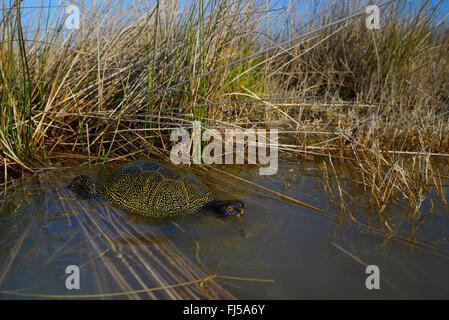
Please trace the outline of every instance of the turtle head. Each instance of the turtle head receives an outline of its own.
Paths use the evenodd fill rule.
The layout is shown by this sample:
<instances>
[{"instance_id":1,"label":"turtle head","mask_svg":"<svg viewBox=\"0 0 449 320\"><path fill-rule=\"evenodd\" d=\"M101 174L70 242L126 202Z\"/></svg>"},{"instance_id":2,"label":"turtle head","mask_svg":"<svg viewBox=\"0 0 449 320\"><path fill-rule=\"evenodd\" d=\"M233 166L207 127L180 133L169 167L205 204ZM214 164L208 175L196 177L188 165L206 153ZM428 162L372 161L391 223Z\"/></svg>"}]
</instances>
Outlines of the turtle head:
<instances>
[{"instance_id":1,"label":"turtle head","mask_svg":"<svg viewBox=\"0 0 449 320\"><path fill-rule=\"evenodd\" d=\"M238 216L243 214L244 204L242 201L238 200L229 200L227 201L219 201L215 203L214 204L214 209L224 216L232 216L236 215Z\"/></svg>"},{"instance_id":2,"label":"turtle head","mask_svg":"<svg viewBox=\"0 0 449 320\"><path fill-rule=\"evenodd\" d=\"M96 195L96 186L94 182L88 176L84 175L80 175L80 176L75 177L71 183L68 187L68 188L76 193L80 194L82 196L89 198L94 198Z\"/></svg>"}]
</instances>

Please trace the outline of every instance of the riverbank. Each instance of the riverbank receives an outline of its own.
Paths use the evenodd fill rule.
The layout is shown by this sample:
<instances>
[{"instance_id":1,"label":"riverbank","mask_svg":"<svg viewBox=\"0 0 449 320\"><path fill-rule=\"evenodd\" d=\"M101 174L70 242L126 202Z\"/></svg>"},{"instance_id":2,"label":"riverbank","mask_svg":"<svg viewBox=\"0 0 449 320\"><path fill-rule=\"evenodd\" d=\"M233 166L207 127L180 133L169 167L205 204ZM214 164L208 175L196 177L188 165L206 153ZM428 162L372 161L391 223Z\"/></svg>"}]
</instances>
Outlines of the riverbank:
<instances>
[{"instance_id":1,"label":"riverbank","mask_svg":"<svg viewBox=\"0 0 449 320\"><path fill-rule=\"evenodd\" d=\"M0 115L0 161L2 165L2 193L6 193L8 184L26 172L34 172L64 158L83 158L94 162L168 155L173 145L169 135L173 129L182 126L189 128L196 119L205 127L223 131L227 128L278 128L280 157L292 155L324 161L323 173L338 181L339 174L334 167L336 161L348 162L364 189L375 199L380 213L391 203L403 198L409 200L411 218L419 211L425 189L430 184L442 195L448 174L437 169L435 164L448 158L449 150L449 115L447 111L449 98L449 39L447 25L441 25L445 8L440 4L432 6L425 1L417 1L410 5L392 2L380 8L380 30L366 28L366 10L358 1L309 3L303 5L293 2L282 8L251 0L232 4L226 1L193 3L183 8L171 3L148 8L127 10L112 2L100 8L84 8L80 29L67 33L55 31L64 28L64 18L58 19L54 26L41 19L35 34L27 32L18 7L3 11L1 54L2 67L2 101ZM343 204L344 193L336 184Z\"/></svg>"}]
</instances>

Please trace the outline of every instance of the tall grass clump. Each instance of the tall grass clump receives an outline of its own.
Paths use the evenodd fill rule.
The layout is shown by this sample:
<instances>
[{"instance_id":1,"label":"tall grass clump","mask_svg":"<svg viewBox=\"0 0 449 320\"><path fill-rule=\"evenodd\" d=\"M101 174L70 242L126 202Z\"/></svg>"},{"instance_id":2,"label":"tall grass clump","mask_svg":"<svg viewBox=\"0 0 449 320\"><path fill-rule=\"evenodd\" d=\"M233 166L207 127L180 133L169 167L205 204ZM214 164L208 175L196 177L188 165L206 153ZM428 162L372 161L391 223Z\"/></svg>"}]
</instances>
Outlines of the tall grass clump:
<instances>
[{"instance_id":1,"label":"tall grass clump","mask_svg":"<svg viewBox=\"0 0 449 320\"><path fill-rule=\"evenodd\" d=\"M65 10L34 9L35 20L27 30L18 1L2 12L1 69L0 154L5 184L10 176L51 164L54 159L80 158L96 161L147 156L153 153L168 154L172 144L169 138L172 129L199 119L206 127L223 130L227 127L256 128L280 128L280 150L294 154L347 161L359 181L378 201L380 209L391 199L406 197L415 209L419 208L423 182L444 177L434 169L436 159L448 159L449 49L448 26L441 2L421 1L380 1L381 25L379 30L368 30L365 25L367 1L290 1L280 5L276 2L252 0L236 1L201 1L183 2L174 1L136 2L126 8L119 2L94 2L90 8L81 7L81 29L65 30ZM52 13L51 18L37 14L46 10Z\"/></svg>"}]
</instances>

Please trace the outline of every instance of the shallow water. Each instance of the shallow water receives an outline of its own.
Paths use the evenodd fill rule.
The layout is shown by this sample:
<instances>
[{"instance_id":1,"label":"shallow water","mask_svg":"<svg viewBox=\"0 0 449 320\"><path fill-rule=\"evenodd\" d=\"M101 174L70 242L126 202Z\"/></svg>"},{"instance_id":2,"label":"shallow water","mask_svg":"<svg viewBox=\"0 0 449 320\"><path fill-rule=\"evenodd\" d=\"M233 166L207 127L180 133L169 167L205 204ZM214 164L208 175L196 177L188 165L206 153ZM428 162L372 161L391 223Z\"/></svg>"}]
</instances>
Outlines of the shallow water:
<instances>
[{"instance_id":1,"label":"shallow water","mask_svg":"<svg viewBox=\"0 0 449 320\"><path fill-rule=\"evenodd\" d=\"M157 220L138 217L97 200L80 199L65 187L78 173L88 173L98 180L107 173L97 168L88 168L45 172L17 183L1 201L0 238L0 298L7 299L42 297L46 295L97 295L109 298L174 299L189 298L292 299L325 298L449 298L449 209L429 193L415 222L404 221L399 230L399 236L406 237L413 233L414 239L436 247L413 246L394 239L386 242L385 235L338 217L339 208L323 190L323 173L319 163L281 162L278 173L272 176L260 176L257 168L224 166L220 169L295 199L322 208L326 214L301 205L213 170L210 175L199 177L223 199L240 198L245 204L245 215L240 218L220 218L208 212L169 220ZM348 204L355 219L363 223L378 227L376 216L377 209L362 188L351 181L350 175L341 167L340 182L350 194ZM77 265L80 269L80 290L67 290L65 269L68 265ZM380 272L380 289L367 290L365 281L369 275L365 273L366 265L378 265ZM404 204L400 202L383 213L392 217L391 224L401 220ZM215 279L204 281L199 288L198 280L208 275L219 275ZM174 285L178 287L151 291L147 289ZM106 295L127 291L127 295Z\"/></svg>"}]
</instances>

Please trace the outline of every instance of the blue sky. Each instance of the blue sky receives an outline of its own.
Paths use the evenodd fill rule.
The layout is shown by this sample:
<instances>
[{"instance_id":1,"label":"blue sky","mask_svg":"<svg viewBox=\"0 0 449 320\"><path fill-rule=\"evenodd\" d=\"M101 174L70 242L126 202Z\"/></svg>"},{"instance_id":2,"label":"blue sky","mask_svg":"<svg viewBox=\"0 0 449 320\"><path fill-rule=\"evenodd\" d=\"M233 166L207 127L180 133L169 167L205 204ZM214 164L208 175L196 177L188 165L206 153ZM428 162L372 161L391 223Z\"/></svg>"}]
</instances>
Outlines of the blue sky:
<instances>
[{"instance_id":1,"label":"blue sky","mask_svg":"<svg viewBox=\"0 0 449 320\"><path fill-rule=\"evenodd\" d=\"M146 6L154 7L156 3L156 0L141 1L129 0L119 1L111 0L107 1L85 0L65 0L61 1L55 0L22 0L22 21L25 21L30 27L32 29L36 27L39 16L44 18L40 21L45 21L48 17L55 17L55 13L59 13L61 17L65 11L67 6L72 3L80 5L80 7L89 7L93 3L103 3L112 2L116 4L120 4L122 7L131 6L135 3L146 3ZM288 0L280 0L276 1L271 1L271 9L287 7L289 2ZM444 0L439 10L440 17L443 16L449 12L449 0ZM297 8L299 12L306 11L306 7L302 4L309 1L299 0L297 3ZM9 7L14 0L1 0L3 8ZM386 0L381 0L375 1L366 1L372 3L381 3ZM185 4L189 0L179 0L180 5ZM327 0L316 1L321 4L326 4ZM439 0L431 0L432 3L437 3ZM308 12L304 12L304 16L308 16ZM44 5L45 9L37 8ZM51 18L50 21L54 21L54 18ZM361 0L362 4L366 0ZM206 2L209 0L203 0Z\"/></svg>"}]
</instances>

